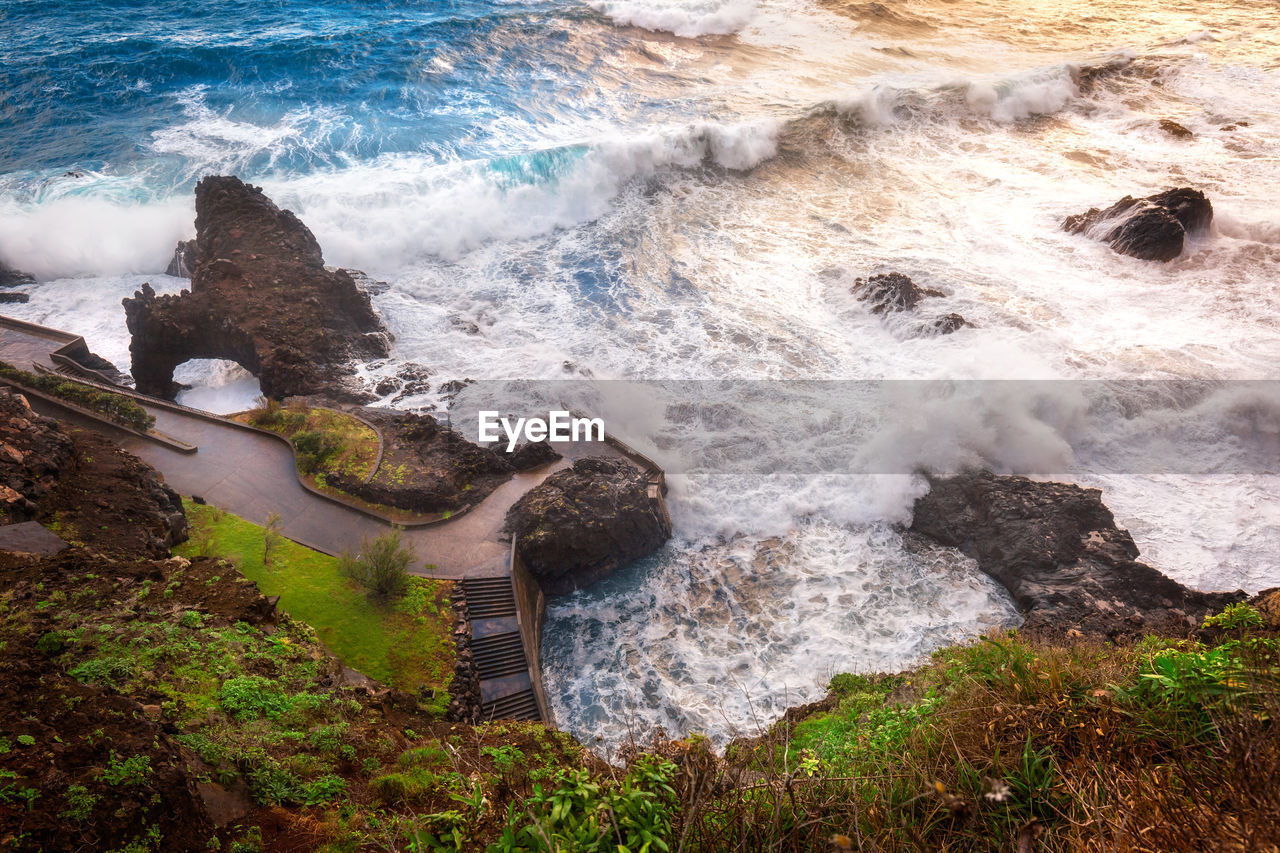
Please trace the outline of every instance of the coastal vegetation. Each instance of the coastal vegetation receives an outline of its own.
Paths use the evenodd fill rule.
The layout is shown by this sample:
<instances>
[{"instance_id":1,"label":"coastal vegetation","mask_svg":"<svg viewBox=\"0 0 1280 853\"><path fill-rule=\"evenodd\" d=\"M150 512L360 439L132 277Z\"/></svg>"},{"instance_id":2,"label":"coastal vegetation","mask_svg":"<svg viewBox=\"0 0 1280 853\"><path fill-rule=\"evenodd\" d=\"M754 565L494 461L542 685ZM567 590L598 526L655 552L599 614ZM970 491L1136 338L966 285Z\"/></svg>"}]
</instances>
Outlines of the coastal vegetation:
<instances>
[{"instance_id":1,"label":"coastal vegetation","mask_svg":"<svg viewBox=\"0 0 1280 853\"><path fill-rule=\"evenodd\" d=\"M375 431L355 417L330 409L297 403L285 406L275 400L264 398L259 406L237 417L242 422L278 433L289 439L294 448L298 470L313 486L324 487L327 475L341 474L360 479L370 476L378 460L378 437Z\"/></svg>"},{"instance_id":2,"label":"coastal vegetation","mask_svg":"<svg viewBox=\"0 0 1280 853\"><path fill-rule=\"evenodd\" d=\"M377 601L384 604L401 598L413 582L407 570L414 557L411 547L403 546L399 530L394 528L381 536L363 539L358 553L342 555L339 560L339 568L343 575L355 582Z\"/></svg>"},{"instance_id":3,"label":"coastal vegetation","mask_svg":"<svg viewBox=\"0 0 1280 853\"><path fill-rule=\"evenodd\" d=\"M192 529L192 538L175 552L187 556L217 556L230 561L266 595L280 595L279 607L315 629L318 639L347 665L381 682L430 697L429 705L442 713L449 700L447 691L453 672L452 612L450 602L452 583L404 575L401 596L376 601L342 571L343 561L282 538L269 547L269 561L264 561L264 552L271 539L270 531L214 507L186 502L185 506Z\"/></svg>"},{"instance_id":4,"label":"coastal vegetation","mask_svg":"<svg viewBox=\"0 0 1280 853\"><path fill-rule=\"evenodd\" d=\"M17 383L100 414L117 423L141 432L146 432L154 426L155 418L134 400L126 395L109 392L59 376L24 371L4 362L0 362L0 375Z\"/></svg>"}]
</instances>

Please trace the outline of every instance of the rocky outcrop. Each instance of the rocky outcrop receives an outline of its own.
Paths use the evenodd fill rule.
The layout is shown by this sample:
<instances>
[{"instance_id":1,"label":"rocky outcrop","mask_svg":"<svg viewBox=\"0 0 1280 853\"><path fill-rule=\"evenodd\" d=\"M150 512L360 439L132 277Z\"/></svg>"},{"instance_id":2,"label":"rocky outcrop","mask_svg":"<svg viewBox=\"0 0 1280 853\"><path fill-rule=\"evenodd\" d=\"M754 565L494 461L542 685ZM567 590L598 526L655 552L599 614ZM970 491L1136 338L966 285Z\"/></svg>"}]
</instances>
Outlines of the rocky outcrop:
<instances>
[{"instance_id":1,"label":"rocky outcrop","mask_svg":"<svg viewBox=\"0 0 1280 853\"><path fill-rule=\"evenodd\" d=\"M0 261L0 288L9 288L30 285L36 283L36 279L31 275L13 268L3 261Z\"/></svg>"},{"instance_id":2,"label":"rocky outcrop","mask_svg":"<svg viewBox=\"0 0 1280 853\"><path fill-rule=\"evenodd\" d=\"M1189 139L1194 138L1194 133L1184 126L1170 119L1161 119L1158 124L1161 130L1168 135L1177 139Z\"/></svg>"},{"instance_id":3,"label":"rocky outcrop","mask_svg":"<svg viewBox=\"0 0 1280 853\"><path fill-rule=\"evenodd\" d=\"M161 481L155 469L95 433L67 428L32 411L20 394L0 394L0 524L33 519L52 524L63 538L105 552L166 557L170 547L186 539L187 525L180 497Z\"/></svg>"},{"instance_id":4,"label":"rocky outcrop","mask_svg":"<svg viewBox=\"0 0 1280 853\"><path fill-rule=\"evenodd\" d=\"M916 501L912 531L944 545L955 547L977 560L979 567L1006 588L1026 619L1024 630L1058 636L1072 632L1111 639L1162 630L1180 634L1199 625L1204 616L1244 597L1244 593L1205 593L1191 590L1136 559L1140 554L1128 532L1118 529L1098 490L979 471L933 481L930 492Z\"/></svg>"},{"instance_id":5,"label":"rocky outcrop","mask_svg":"<svg viewBox=\"0 0 1280 853\"><path fill-rule=\"evenodd\" d=\"M855 279L848 291L855 297L866 304L873 314L882 315L909 312L915 312L926 298L944 297L946 294L939 290L918 285L908 276L896 271ZM948 313L916 326L914 330L914 336L925 336L950 334L972 324L958 313ZM822 272L823 277L839 280L846 276L840 269L829 269Z\"/></svg>"},{"instance_id":6,"label":"rocky outcrop","mask_svg":"<svg viewBox=\"0 0 1280 853\"><path fill-rule=\"evenodd\" d=\"M0 304L23 304L29 301L29 294L25 292L12 291L6 289L36 284L35 278L29 274L15 269L0 261Z\"/></svg>"},{"instance_id":7,"label":"rocky outcrop","mask_svg":"<svg viewBox=\"0 0 1280 853\"><path fill-rule=\"evenodd\" d=\"M197 264L198 250L197 240L184 240L177 243L174 253L165 271L166 275L182 278L191 278Z\"/></svg>"},{"instance_id":8,"label":"rocky outcrop","mask_svg":"<svg viewBox=\"0 0 1280 853\"><path fill-rule=\"evenodd\" d=\"M562 594L586 587L624 565L658 550L671 535L671 527L659 498L650 496L646 475L626 461L614 458L590 457L576 461L570 468L557 472L522 497L508 512L506 526L528 570L548 594Z\"/></svg>"},{"instance_id":9,"label":"rocky outcrop","mask_svg":"<svg viewBox=\"0 0 1280 853\"><path fill-rule=\"evenodd\" d=\"M958 313L949 313L934 320L931 327L933 332L940 335L951 334L963 328L974 325Z\"/></svg>"},{"instance_id":10,"label":"rocky outcrop","mask_svg":"<svg viewBox=\"0 0 1280 853\"><path fill-rule=\"evenodd\" d=\"M351 398L361 397L353 382L352 360L386 357L390 336L373 310L368 297L345 271L325 269L320 247L307 227L291 212L280 209L258 189L232 177L206 177L196 186L196 259L191 290L175 296L157 296L149 285L123 301L131 336L132 372L139 391L172 398L179 389L172 377L175 366L194 358L232 359L259 378L263 393L274 398L319 393Z\"/></svg>"},{"instance_id":11,"label":"rocky outcrop","mask_svg":"<svg viewBox=\"0 0 1280 853\"><path fill-rule=\"evenodd\" d=\"M57 485L60 474L71 466L73 455L72 439L59 429L56 421L40 416L30 409L25 398L18 394L0 392L0 525L35 519L39 513L41 504Z\"/></svg>"},{"instance_id":12,"label":"rocky outcrop","mask_svg":"<svg viewBox=\"0 0 1280 853\"><path fill-rule=\"evenodd\" d=\"M504 454L504 458L515 470L520 472L533 470L553 463L562 458L562 454L555 450L550 442L544 440L536 442L527 442L519 445L509 454ZM501 443L495 447L499 450L505 450Z\"/></svg>"},{"instance_id":13,"label":"rocky outcrop","mask_svg":"<svg viewBox=\"0 0 1280 853\"><path fill-rule=\"evenodd\" d=\"M931 288L921 287L906 275L895 272L873 275L865 279L857 277L851 290L854 295L868 304L872 312L876 314L909 310L914 310L924 298L945 296L942 292Z\"/></svg>"},{"instance_id":14,"label":"rocky outcrop","mask_svg":"<svg viewBox=\"0 0 1280 853\"><path fill-rule=\"evenodd\" d=\"M1109 244L1114 251L1144 260L1170 261L1182 253L1187 235L1205 231L1213 220L1213 206L1201 191L1188 188L1176 188L1140 199L1127 196L1105 210L1093 208L1084 213L1068 217L1061 227L1070 233L1082 234Z\"/></svg>"}]
</instances>

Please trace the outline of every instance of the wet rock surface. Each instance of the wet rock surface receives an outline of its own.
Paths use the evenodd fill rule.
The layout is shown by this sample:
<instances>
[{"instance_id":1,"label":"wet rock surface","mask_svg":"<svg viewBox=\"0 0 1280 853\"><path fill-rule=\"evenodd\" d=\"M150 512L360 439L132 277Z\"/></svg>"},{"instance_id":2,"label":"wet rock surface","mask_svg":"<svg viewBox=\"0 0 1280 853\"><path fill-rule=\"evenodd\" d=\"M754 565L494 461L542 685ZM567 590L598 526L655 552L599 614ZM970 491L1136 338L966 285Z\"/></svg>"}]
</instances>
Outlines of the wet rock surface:
<instances>
[{"instance_id":1,"label":"wet rock surface","mask_svg":"<svg viewBox=\"0 0 1280 853\"><path fill-rule=\"evenodd\" d=\"M916 501L911 531L975 557L981 569L1004 586L1026 618L1024 630L1049 635L1079 634L1113 639L1160 631L1184 633L1199 625L1204 616L1245 597L1243 593L1207 593L1189 589L1136 559L1140 554L1128 532L1117 527L1098 490L1057 483L1036 482L1022 477L998 476L986 471L933 480L930 492Z\"/></svg>"},{"instance_id":2,"label":"wet rock surface","mask_svg":"<svg viewBox=\"0 0 1280 853\"><path fill-rule=\"evenodd\" d=\"M1139 200L1128 196L1106 209L1093 208L1084 213L1068 217L1061 226L1069 233L1082 234L1109 244L1114 251L1143 260L1171 261L1183 252L1187 236L1205 231L1213 220L1212 204L1202 192L1188 188L1175 188Z\"/></svg>"},{"instance_id":3,"label":"wet rock surface","mask_svg":"<svg viewBox=\"0 0 1280 853\"><path fill-rule=\"evenodd\" d=\"M922 300L927 297L940 297L945 295L941 291L917 285L909 276L895 272L873 275L865 279L857 277L851 290L852 294L869 305L872 312L878 314L916 309Z\"/></svg>"},{"instance_id":4,"label":"wet rock surface","mask_svg":"<svg viewBox=\"0 0 1280 853\"><path fill-rule=\"evenodd\" d=\"M21 286L31 285L36 283L36 279L28 273L15 269L0 259L0 288L9 288Z\"/></svg>"},{"instance_id":5,"label":"wet rock surface","mask_svg":"<svg viewBox=\"0 0 1280 853\"><path fill-rule=\"evenodd\" d=\"M505 529L512 534L525 565L547 594L564 594L590 585L626 564L657 551L671 535L671 527L658 499L649 496L647 476L624 460L590 456L553 475L523 496L508 512Z\"/></svg>"},{"instance_id":6,"label":"wet rock surface","mask_svg":"<svg viewBox=\"0 0 1280 853\"><path fill-rule=\"evenodd\" d=\"M191 278L197 264L198 250L197 240L181 240L176 245L174 254L165 270L165 274L173 277L186 278Z\"/></svg>"},{"instance_id":7,"label":"wet rock surface","mask_svg":"<svg viewBox=\"0 0 1280 853\"><path fill-rule=\"evenodd\" d=\"M293 213L279 208L260 191L234 177L205 177L196 187L196 247L191 289L175 296L157 296L149 285L123 301L131 341L132 371L139 391L171 398L180 390L172 378L175 366L194 358L230 359L258 377L264 394L273 397L319 393L351 399L363 398L354 381L352 360L387 357L391 337L372 308L368 296L344 270L326 270L319 245L307 227ZM190 248L180 253L189 259Z\"/></svg>"}]
</instances>

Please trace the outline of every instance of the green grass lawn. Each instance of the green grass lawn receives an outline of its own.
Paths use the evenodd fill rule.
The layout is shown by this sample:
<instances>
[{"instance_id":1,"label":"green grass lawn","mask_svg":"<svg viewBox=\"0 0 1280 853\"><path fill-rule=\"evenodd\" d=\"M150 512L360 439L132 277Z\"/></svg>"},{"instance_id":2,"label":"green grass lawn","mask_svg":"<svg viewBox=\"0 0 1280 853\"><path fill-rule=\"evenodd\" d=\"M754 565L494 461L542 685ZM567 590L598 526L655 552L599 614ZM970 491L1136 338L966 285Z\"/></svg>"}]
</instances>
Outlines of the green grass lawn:
<instances>
[{"instance_id":1,"label":"green grass lawn","mask_svg":"<svg viewBox=\"0 0 1280 853\"><path fill-rule=\"evenodd\" d=\"M184 502L192 530L191 540L174 550L182 556L218 556L229 560L266 595L280 595L279 606L294 618L310 624L324 644L347 665L379 681L409 691L435 688L441 711L447 704L447 688L453 672L452 611L449 605L451 582L412 577L407 594L399 601L382 607L369 599L363 590L339 572L339 560L282 538L273 546L269 564L264 566L265 529L216 508Z\"/></svg>"}]
</instances>

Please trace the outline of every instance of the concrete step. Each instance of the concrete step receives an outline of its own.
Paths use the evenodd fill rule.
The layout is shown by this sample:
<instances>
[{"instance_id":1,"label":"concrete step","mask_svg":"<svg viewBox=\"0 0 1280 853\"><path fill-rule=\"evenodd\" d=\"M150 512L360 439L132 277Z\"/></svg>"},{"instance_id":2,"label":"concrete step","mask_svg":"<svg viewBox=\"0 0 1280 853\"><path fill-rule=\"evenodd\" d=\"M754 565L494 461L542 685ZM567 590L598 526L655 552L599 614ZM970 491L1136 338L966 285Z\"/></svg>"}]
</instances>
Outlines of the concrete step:
<instances>
[{"instance_id":1,"label":"concrete step","mask_svg":"<svg viewBox=\"0 0 1280 853\"><path fill-rule=\"evenodd\" d=\"M528 671L528 664L519 632L493 634L472 639L472 654L482 680Z\"/></svg>"},{"instance_id":2,"label":"concrete step","mask_svg":"<svg viewBox=\"0 0 1280 853\"><path fill-rule=\"evenodd\" d=\"M525 690L482 705L483 718L488 719L502 719L537 720L541 719L537 706L537 702L532 690Z\"/></svg>"},{"instance_id":3,"label":"concrete step","mask_svg":"<svg viewBox=\"0 0 1280 853\"><path fill-rule=\"evenodd\" d=\"M461 582L471 618L475 620L514 616L516 612L516 605L513 594L510 579L505 577L497 578L468 578Z\"/></svg>"}]
</instances>

